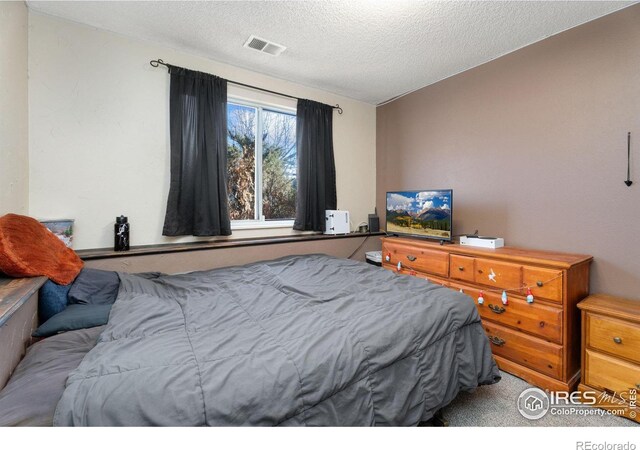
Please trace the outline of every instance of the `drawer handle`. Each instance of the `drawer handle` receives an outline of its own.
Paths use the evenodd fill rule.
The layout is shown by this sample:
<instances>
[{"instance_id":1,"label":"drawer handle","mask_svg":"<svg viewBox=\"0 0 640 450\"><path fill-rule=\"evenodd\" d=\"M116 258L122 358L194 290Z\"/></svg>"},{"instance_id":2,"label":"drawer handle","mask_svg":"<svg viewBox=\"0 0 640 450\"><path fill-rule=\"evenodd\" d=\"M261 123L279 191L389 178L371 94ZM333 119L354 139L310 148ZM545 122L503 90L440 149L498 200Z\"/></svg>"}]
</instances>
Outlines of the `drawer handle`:
<instances>
[{"instance_id":1,"label":"drawer handle","mask_svg":"<svg viewBox=\"0 0 640 450\"><path fill-rule=\"evenodd\" d=\"M506 310L504 307L498 306L491 304L489 304L489 309L493 312L497 314L501 314L505 312Z\"/></svg>"},{"instance_id":2,"label":"drawer handle","mask_svg":"<svg viewBox=\"0 0 640 450\"><path fill-rule=\"evenodd\" d=\"M464 271L464 267L463 266L459 266L458 269L460 271Z\"/></svg>"},{"instance_id":3,"label":"drawer handle","mask_svg":"<svg viewBox=\"0 0 640 450\"><path fill-rule=\"evenodd\" d=\"M541 281L537 281L536 284L539 287L543 287L544 283Z\"/></svg>"},{"instance_id":4,"label":"drawer handle","mask_svg":"<svg viewBox=\"0 0 640 450\"><path fill-rule=\"evenodd\" d=\"M483 273L483 270L482 269L478 269L478 273L481 274Z\"/></svg>"},{"instance_id":5,"label":"drawer handle","mask_svg":"<svg viewBox=\"0 0 640 450\"><path fill-rule=\"evenodd\" d=\"M622 343L622 339L619 337L614 337L613 340L616 344L620 344Z\"/></svg>"},{"instance_id":6,"label":"drawer handle","mask_svg":"<svg viewBox=\"0 0 640 450\"><path fill-rule=\"evenodd\" d=\"M417 258L415 256L411 255L408 255L406 256L408 260L412 262L416 260Z\"/></svg>"},{"instance_id":7,"label":"drawer handle","mask_svg":"<svg viewBox=\"0 0 640 450\"><path fill-rule=\"evenodd\" d=\"M502 346L505 344L505 340L502 339L496 336L490 336L489 339L494 345L498 346Z\"/></svg>"}]
</instances>

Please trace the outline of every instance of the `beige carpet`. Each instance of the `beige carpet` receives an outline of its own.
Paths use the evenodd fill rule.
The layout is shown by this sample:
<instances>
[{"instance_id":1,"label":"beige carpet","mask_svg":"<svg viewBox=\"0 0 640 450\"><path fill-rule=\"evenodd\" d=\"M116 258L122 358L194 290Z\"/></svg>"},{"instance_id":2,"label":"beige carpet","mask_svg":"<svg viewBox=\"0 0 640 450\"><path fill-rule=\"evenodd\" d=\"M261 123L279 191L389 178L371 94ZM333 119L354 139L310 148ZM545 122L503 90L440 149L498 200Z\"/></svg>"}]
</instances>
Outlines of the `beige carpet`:
<instances>
[{"instance_id":1,"label":"beige carpet","mask_svg":"<svg viewBox=\"0 0 640 450\"><path fill-rule=\"evenodd\" d=\"M503 377L501 381L494 385L478 387L474 393L460 393L452 403L444 409L444 416L449 422L449 426L493 426L497 427L510 426L562 426L569 427L592 426L638 426L637 423L625 418L610 416L598 416L594 415L582 416L575 415L563 416L547 414L539 420L530 420L523 417L517 409L516 403L519 395L525 389L532 386L524 381L501 371Z\"/></svg>"}]
</instances>

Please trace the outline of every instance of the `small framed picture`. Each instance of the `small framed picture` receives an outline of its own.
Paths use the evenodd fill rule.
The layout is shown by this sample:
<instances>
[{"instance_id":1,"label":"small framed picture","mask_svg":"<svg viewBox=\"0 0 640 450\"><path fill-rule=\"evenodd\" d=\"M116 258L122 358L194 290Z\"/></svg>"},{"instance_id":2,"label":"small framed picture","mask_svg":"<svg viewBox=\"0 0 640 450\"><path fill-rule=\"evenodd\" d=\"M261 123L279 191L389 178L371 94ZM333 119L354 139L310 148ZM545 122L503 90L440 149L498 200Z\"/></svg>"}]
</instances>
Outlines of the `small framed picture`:
<instances>
[{"instance_id":1,"label":"small framed picture","mask_svg":"<svg viewBox=\"0 0 640 450\"><path fill-rule=\"evenodd\" d=\"M67 247L71 248L73 241L73 233L74 219L59 219L57 220L41 220L40 222L63 242Z\"/></svg>"}]
</instances>

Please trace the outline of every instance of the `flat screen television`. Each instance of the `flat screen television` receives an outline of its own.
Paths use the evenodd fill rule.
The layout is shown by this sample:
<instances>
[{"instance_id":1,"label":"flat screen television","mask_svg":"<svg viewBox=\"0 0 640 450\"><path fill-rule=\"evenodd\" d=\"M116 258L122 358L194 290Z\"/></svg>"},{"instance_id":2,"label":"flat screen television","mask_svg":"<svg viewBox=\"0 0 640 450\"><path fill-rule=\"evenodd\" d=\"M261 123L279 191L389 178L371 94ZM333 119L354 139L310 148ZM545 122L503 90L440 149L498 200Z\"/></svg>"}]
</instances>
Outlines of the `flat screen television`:
<instances>
[{"instance_id":1,"label":"flat screen television","mask_svg":"<svg viewBox=\"0 0 640 450\"><path fill-rule=\"evenodd\" d=\"M391 234L404 235L448 241L452 241L452 189L439 190L407 191L386 192L386 233Z\"/></svg>"}]
</instances>

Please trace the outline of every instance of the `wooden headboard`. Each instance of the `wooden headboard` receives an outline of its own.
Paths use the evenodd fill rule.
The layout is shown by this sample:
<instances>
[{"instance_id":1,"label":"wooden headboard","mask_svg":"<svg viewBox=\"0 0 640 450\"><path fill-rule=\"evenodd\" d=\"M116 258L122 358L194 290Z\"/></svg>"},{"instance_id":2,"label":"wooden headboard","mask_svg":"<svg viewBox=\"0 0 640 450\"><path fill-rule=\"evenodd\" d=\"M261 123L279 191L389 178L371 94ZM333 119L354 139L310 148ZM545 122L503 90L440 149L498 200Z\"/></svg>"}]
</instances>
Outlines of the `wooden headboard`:
<instances>
[{"instance_id":1,"label":"wooden headboard","mask_svg":"<svg viewBox=\"0 0 640 450\"><path fill-rule=\"evenodd\" d=\"M31 341L31 335L37 324L38 289L47 281L46 277L37 277L35 278L0 278L0 389L4 387L16 366L25 354L26 348Z\"/></svg>"}]
</instances>

